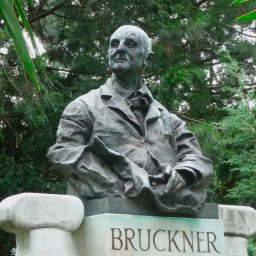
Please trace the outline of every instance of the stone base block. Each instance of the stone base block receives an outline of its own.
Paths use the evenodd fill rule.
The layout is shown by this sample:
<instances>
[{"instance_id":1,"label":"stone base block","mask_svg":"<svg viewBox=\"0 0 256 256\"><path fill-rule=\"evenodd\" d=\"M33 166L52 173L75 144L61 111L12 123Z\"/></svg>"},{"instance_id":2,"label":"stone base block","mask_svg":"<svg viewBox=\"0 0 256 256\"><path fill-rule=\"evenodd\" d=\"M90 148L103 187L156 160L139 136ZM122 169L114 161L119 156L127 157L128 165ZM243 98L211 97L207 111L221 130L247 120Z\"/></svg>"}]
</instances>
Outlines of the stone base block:
<instances>
[{"instance_id":1,"label":"stone base block","mask_svg":"<svg viewBox=\"0 0 256 256\"><path fill-rule=\"evenodd\" d=\"M23 232L16 235L16 240L17 244L16 255L27 256L71 256L73 252L69 252L67 245L68 232L60 229L48 228L42 228L40 229L36 229L29 232Z\"/></svg>"},{"instance_id":2,"label":"stone base block","mask_svg":"<svg viewBox=\"0 0 256 256\"><path fill-rule=\"evenodd\" d=\"M225 205L219 205L219 215L220 219L223 219L224 223L224 229L225 235L230 236L234 236L247 238L247 239L251 237L256 235L256 210L250 207L243 206Z\"/></svg>"},{"instance_id":3,"label":"stone base block","mask_svg":"<svg viewBox=\"0 0 256 256\"><path fill-rule=\"evenodd\" d=\"M250 207L229 205L219 205L219 216L223 221L224 226L225 242L225 256L248 256L247 249L247 239L253 237L256 233L256 210Z\"/></svg>"},{"instance_id":4,"label":"stone base block","mask_svg":"<svg viewBox=\"0 0 256 256\"><path fill-rule=\"evenodd\" d=\"M225 242L225 256L248 256L247 251L247 239L242 237L239 237L225 236L224 240Z\"/></svg>"},{"instance_id":5,"label":"stone base block","mask_svg":"<svg viewBox=\"0 0 256 256\"><path fill-rule=\"evenodd\" d=\"M16 256L72 256L73 254L69 250L67 243L69 233L77 229L82 224L84 213L84 208L82 203L78 198L71 196L28 193L12 196L2 201L0 205L0 227L6 231L16 235L16 242L17 246L16 251Z\"/></svg>"},{"instance_id":6,"label":"stone base block","mask_svg":"<svg viewBox=\"0 0 256 256\"><path fill-rule=\"evenodd\" d=\"M254 208L239 206L219 205L218 209L219 217L216 213L216 205L205 205L196 216L151 216L152 206L135 201L114 198L94 200L83 205L79 199L72 196L25 193L7 198L0 203L0 227L6 231L16 234L17 250L17 256L121 256L208 256L247 256L247 239L256 235L256 212ZM83 219L85 206L87 216Z\"/></svg>"},{"instance_id":7,"label":"stone base block","mask_svg":"<svg viewBox=\"0 0 256 256\"><path fill-rule=\"evenodd\" d=\"M102 214L83 218L84 222L78 230L70 234L70 250L77 256L144 256L154 256L158 255L165 256L182 256L186 255L203 256L224 256L224 238L223 225L221 220L213 219L200 219L178 218L164 217L142 216L119 214Z\"/></svg>"}]
</instances>

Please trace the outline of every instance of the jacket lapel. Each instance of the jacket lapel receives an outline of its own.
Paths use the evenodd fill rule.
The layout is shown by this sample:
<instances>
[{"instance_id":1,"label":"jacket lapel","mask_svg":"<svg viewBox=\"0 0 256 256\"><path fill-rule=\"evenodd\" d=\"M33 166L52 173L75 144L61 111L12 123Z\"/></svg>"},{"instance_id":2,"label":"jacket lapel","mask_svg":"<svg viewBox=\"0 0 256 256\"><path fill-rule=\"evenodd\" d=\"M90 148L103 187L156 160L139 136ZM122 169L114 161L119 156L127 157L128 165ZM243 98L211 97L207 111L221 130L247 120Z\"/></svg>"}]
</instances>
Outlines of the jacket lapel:
<instances>
[{"instance_id":1,"label":"jacket lapel","mask_svg":"<svg viewBox=\"0 0 256 256\"><path fill-rule=\"evenodd\" d=\"M115 110L122 113L124 116L124 117L128 119L132 122L136 123L138 125L137 121L133 113L132 112L124 99L120 98L121 97L117 95L113 95L115 96L112 96L108 103L108 107L113 110Z\"/></svg>"},{"instance_id":2,"label":"jacket lapel","mask_svg":"<svg viewBox=\"0 0 256 256\"><path fill-rule=\"evenodd\" d=\"M139 131L140 133L144 133L143 129L138 123L136 118L129 107L125 100L126 99L123 99L115 92L110 83L109 79L106 84L101 87L101 97L109 99L108 103L107 104L108 108L116 112L121 113L119 116L125 119L135 127L135 129ZM161 117L161 114L162 108L159 107L152 102L150 105L147 115L146 115L144 123L150 122ZM151 95L147 88L146 88L149 94L150 95Z\"/></svg>"},{"instance_id":3,"label":"jacket lapel","mask_svg":"<svg viewBox=\"0 0 256 256\"><path fill-rule=\"evenodd\" d=\"M127 104L124 98L123 100L114 90L111 85L111 83L110 78L106 83L105 85L101 86L101 98L108 99L108 103L107 104L108 108L120 114L119 116L127 121L133 125L140 132L144 131L143 130L138 123L136 118Z\"/></svg>"},{"instance_id":4,"label":"jacket lapel","mask_svg":"<svg viewBox=\"0 0 256 256\"><path fill-rule=\"evenodd\" d=\"M145 118L145 123L152 121L161 117L161 110L163 109L159 108L158 109L155 105L154 107L154 102L152 103L151 103L147 114Z\"/></svg>"}]
</instances>

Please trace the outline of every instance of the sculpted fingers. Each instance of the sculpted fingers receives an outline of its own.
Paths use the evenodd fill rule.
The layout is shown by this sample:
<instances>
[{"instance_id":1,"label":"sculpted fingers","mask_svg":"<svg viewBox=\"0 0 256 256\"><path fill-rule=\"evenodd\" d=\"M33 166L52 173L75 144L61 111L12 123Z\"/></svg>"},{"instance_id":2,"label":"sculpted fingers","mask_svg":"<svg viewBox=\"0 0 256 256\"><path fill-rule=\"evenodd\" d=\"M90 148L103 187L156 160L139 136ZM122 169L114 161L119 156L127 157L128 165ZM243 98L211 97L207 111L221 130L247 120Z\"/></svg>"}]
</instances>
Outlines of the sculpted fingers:
<instances>
[{"instance_id":1,"label":"sculpted fingers","mask_svg":"<svg viewBox=\"0 0 256 256\"><path fill-rule=\"evenodd\" d=\"M173 187L173 190L172 190L168 193L173 194L177 192L177 191L185 187L186 183L183 179L183 177L182 179L180 175L180 180L179 181L175 187Z\"/></svg>"},{"instance_id":2,"label":"sculpted fingers","mask_svg":"<svg viewBox=\"0 0 256 256\"><path fill-rule=\"evenodd\" d=\"M173 170L172 170L167 184L164 191L162 195L165 196L170 195L175 193L182 188L185 187L186 183L182 177L181 177L179 173Z\"/></svg>"},{"instance_id":3,"label":"sculpted fingers","mask_svg":"<svg viewBox=\"0 0 256 256\"><path fill-rule=\"evenodd\" d=\"M168 165L169 166L166 166L163 172L163 179L168 180L169 180L170 175L171 177L172 171L172 167Z\"/></svg>"}]
</instances>

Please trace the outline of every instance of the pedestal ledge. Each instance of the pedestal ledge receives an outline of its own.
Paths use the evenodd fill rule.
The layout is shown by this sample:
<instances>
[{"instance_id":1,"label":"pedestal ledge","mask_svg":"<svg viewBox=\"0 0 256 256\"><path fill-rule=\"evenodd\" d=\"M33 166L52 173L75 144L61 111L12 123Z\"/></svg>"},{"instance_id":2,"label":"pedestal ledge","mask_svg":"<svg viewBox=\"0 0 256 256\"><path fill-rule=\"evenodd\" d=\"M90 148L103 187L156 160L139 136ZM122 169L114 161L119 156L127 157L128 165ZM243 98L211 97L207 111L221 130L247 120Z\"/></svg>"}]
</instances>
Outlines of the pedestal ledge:
<instances>
[{"instance_id":1,"label":"pedestal ledge","mask_svg":"<svg viewBox=\"0 0 256 256\"><path fill-rule=\"evenodd\" d=\"M8 232L17 234L21 232L33 230L41 228L50 228L59 229L67 231L74 231L80 226L83 220L84 212L84 208L82 202L77 198L73 196L63 195L42 194L32 193L25 193L9 197L2 201L0 205L0 227Z\"/></svg>"},{"instance_id":2,"label":"pedestal ledge","mask_svg":"<svg viewBox=\"0 0 256 256\"><path fill-rule=\"evenodd\" d=\"M219 205L219 219L223 219L224 229L225 236L233 236L247 238L247 239L255 235L256 235L256 210L250 207L241 206L223 205Z\"/></svg>"}]
</instances>

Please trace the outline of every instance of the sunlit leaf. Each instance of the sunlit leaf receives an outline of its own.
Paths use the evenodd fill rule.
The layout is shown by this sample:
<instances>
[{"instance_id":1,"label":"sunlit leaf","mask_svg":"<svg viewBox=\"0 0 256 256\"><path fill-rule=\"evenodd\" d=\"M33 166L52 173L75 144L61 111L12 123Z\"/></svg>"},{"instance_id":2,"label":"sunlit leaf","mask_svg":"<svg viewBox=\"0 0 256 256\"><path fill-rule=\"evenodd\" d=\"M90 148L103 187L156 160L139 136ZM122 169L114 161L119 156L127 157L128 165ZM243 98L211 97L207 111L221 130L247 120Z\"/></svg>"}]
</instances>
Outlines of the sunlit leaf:
<instances>
[{"instance_id":1,"label":"sunlit leaf","mask_svg":"<svg viewBox=\"0 0 256 256\"><path fill-rule=\"evenodd\" d=\"M256 10L255 10L251 12L241 16L236 19L239 21L248 21L255 20L256 18Z\"/></svg>"},{"instance_id":2,"label":"sunlit leaf","mask_svg":"<svg viewBox=\"0 0 256 256\"><path fill-rule=\"evenodd\" d=\"M38 56L40 55L38 50L37 45L35 40L34 35L31 28L29 23L28 22L20 4L19 0L14 0L14 3L17 10L20 18L22 22L24 25L25 29L26 29L31 40L32 45L36 54L36 57L40 68L44 73L44 67L42 63L41 58Z\"/></svg>"},{"instance_id":3,"label":"sunlit leaf","mask_svg":"<svg viewBox=\"0 0 256 256\"><path fill-rule=\"evenodd\" d=\"M229 5L232 5L239 4L245 2L250 1L248 0L236 0Z\"/></svg>"},{"instance_id":4,"label":"sunlit leaf","mask_svg":"<svg viewBox=\"0 0 256 256\"><path fill-rule=\"evenodd\" d=\"M23 36L21 28L17 19L10 3L9 0L1 0L0 3L0 14L2 17L5 23L7 30L9 33L11 37L16 48L18 54L22 62L36 89L39 91L39 85L38 78L36 72L35 67L29 53L28 46L27 48L26 42Z\"/></svg>"}]
</instances>

